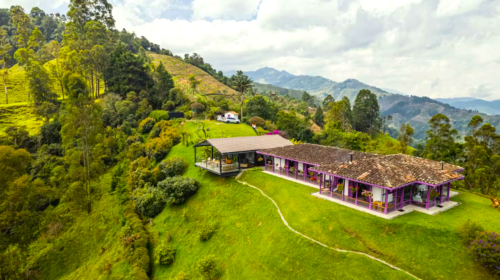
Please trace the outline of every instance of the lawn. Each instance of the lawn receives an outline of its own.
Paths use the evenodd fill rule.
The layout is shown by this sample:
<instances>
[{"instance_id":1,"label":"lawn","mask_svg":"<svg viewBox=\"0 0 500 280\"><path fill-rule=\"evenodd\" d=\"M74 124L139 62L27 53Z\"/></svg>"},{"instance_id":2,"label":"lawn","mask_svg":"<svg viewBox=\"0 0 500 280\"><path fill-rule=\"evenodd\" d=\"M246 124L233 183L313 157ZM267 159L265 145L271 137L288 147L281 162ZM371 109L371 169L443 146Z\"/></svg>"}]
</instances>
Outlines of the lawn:
<instances>
[{"instance_id":1,"label":"lawn","mask_svg":"<svg viewBox=\"0 0 500 280\"><path fill-rule=\"evenodd\" d=\"M487 229L500 232L500 212L489 207L490 203L488 199L467 193L461 194L451 199L461 203L459 206L434 216L417 212L413 212L390 221L380 218L325 200L314 197L309 193L316 192L313 188L296 183L262 172L253 171L244 173L241 180L260 188L277 202L285 218L292 228L328 245L335 247L365 252L383 259L424 279L495 279L475 265L461 241L457 233L457 227L469 219L479 222Z\"/></svg>"},{"instance_id":2,"label":"lawn","mask_svg":"<svg viewBox=\"0 0 500 280\"><path fill-rule=\"evenodd\" d=\"M154 218L154 225L149 229L152 233L154 246L165 241L168 234L171 238L170 244L177 249L175 262L171 266L155 265L152 279L167 279L176 275L182 270L191 279L199 279L201 276L197 270L197 262L209 254L214 254L218 259L218 263L221 269L220 279L411 279L406 274L392 269L380 263L361 256L337 252L320 246L288 230L281 220L274 205L258 191L239 183L232 178L222 178L194 167L194 154L193 147L180 144L171 149L169 157L178 156L184 158L190 165L184 176L193 177L200 181L201 186L196 195L190 198L188 202L179 206L167 206L161 214ZM236 136L251 136L255 134L249 126L208 122L204 122L210 129L210 137L219 137L223 132L225 137ZM208 241L200 241L198 233L203 224L215 225L216 231ZM187 122L186 127L195 132L199 124L195 122ZM182 217L186 213L186 220Z\"/></svg>"}]
</instances>

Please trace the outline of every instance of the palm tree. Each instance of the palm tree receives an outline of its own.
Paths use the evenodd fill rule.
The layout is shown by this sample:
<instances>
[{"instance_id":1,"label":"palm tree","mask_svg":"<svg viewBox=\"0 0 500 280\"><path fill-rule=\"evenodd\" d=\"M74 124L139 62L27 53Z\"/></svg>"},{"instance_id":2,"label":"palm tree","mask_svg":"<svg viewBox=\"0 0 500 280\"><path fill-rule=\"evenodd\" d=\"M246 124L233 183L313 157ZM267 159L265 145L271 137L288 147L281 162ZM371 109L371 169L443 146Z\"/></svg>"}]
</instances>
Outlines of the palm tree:
<instances>
[{"instance_id":1,"label":"palm tree","mask_svg":"<svg viewBox=\"0 0 500 280\"><path fill-rule=\"evenodd\" d=\"M241 71L239 71L241 70L237 71L237 75L233 76L233 84L236 90L240 93L241 103L241 112L240 121L243 117L243 113L244 95L245 91L251 88L252 86L252 79L251 79Z\"/></svg>"}]
</instances>

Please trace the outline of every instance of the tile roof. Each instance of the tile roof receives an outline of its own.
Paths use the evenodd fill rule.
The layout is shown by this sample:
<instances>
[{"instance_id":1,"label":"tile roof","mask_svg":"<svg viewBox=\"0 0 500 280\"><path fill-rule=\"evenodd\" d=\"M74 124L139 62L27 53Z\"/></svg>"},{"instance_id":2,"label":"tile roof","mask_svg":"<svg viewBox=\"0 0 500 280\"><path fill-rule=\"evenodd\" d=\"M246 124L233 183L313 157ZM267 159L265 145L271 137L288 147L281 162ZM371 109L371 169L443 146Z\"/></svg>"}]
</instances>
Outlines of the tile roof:
<instances>
[{"instance_id":1,"label":"tile roof","mask_svg":"<svg viewBox=\"0 0 500 280\"><path fill-rule=\"evenodd\" d=\"M422 182L433 185L439 184L462 177L458 173L462 168L458 166L403 154L387 155L379 155L354 151L332 147L308 144L297 145L258 151L264 153L319 165L311 169L363 182L370 184L393 188L415 182ZM354 161L350 162L350 156L352 152Z\"/></svg>"}]
</instances>

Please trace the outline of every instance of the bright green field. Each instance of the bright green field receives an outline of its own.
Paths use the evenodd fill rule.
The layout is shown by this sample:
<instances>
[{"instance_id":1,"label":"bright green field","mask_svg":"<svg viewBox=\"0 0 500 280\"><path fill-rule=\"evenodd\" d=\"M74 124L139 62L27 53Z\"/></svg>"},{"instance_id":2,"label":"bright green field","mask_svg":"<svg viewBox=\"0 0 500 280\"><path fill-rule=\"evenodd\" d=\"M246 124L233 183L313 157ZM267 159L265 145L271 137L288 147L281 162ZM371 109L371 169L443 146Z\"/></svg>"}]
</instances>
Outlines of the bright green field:
<instances>
[{"instance_id":1,"label":"bright green field","mask_svg":"<svg viewBox=\"0 0 500 280\"><path fill-rule=\"evenodd\" d=\"M286 228L280 218L274 205L258 191L237 182L233 179L219 177L194 167L194 152L192 146L187 147L180 144L173 148L168 157L180 156L190 163L185 176L194 177L201 182L201 186L196 195L190 198L188 202L180 206L167 206L162 213L155 218L152 229L157 237L154 244L164 241L168 233L171 237L170 244L177 249L175 262L171 266L155 265L152 279L167 279L176 275L182 270L191 279L199 279L201 276L196 268L196 263L210 253L217 256L221 270L220 279L410 279L406 275L365 257L337 252L320 246L301 237ZM225 136L251 136L255 134L249 126L206 122L215 137L219 137L223 130ZM217 230L208 241L200 241L198 233L202 224L215 225ZM194 122L187 122L185 126L194 131L200 125ZM187 211L187 220L182 219L182 212Z\"/></svg>"},{"instance_id":2,"label":"bright green field","mask_svg":"<svg viewBox=\"0 0 500 280\"><path fill-rule=\"evenodd\" d=\"M0 105L0 135L4 134L5 129L10 126L16 125L17 126L25 126L32 136L38 132L38 128L44 123L40 120L37 120L36 116L33 112L33 108L26 103L19 103L15 104L4 104Z\"/></svg>"},{"instance_id":3,"label":"bright green field","mask_svg":"<svg viewBox=\"0 0 500 280\"><path fill-rule=\"evenodd\" d=\"M330 246L366 252L383 259L424 279L494 279L476 266L467 252L457 233L457 227L469 219L473 219L483 225L485 229L500 232L500 212L495 209L489 207L490 201L482 197L465 193L451 199L462 204L454 208L433 216L417 212L413 212L390 221L348 208L338 204L311 196L310 194L318 190L261 172L245 172L240 179L260 188L277 202L283 214L291 227Z\"/></svg>"}]
</instances>

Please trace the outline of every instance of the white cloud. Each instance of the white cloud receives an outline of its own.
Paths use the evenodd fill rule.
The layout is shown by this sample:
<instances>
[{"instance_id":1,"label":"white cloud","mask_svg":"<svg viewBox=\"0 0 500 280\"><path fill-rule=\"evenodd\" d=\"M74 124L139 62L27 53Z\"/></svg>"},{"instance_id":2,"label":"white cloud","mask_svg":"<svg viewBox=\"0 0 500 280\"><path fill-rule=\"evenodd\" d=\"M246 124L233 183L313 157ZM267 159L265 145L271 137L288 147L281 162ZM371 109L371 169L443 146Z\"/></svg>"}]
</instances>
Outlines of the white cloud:
<instances>
[{"instance_id":1,"label":"white cloud","mask_svg":"<svg viewBox=\"0 0 500 280\"><path fill-rule=\"evenodd\" d=\"M164 1L112 0L118 28L126 28L180 55L196 52L201 55L218 70L253 70L267 66L297 74L320 75L339 82L351 77L375 86L395 89L409 94L436 97L468 96L472 93L485 92L479 87L485 84L490 99L500 99L500 62L500 1L484 0L310 0L246 0L242 1L174 0ZM175 16L181 6L186 9L182 17Z\"/></svg>"},{"instance_id":2,"label":"white cloud","mask_svg":"<svg viewBox=\"0 0 500 280\"><path fill-rule=\"evenodd\" d=\"M258 10L259 5L262 0L222 0L218 1L208 0L194 0L192 4L193 14L193 19L206 19L211 20L215 19L236 20L248 20L255 16Z\"/></svg>"}]
</instances>

